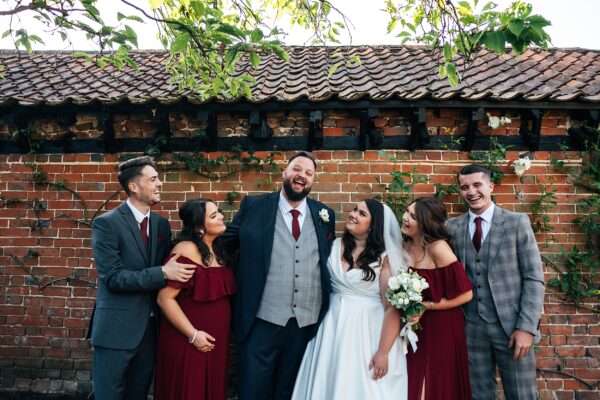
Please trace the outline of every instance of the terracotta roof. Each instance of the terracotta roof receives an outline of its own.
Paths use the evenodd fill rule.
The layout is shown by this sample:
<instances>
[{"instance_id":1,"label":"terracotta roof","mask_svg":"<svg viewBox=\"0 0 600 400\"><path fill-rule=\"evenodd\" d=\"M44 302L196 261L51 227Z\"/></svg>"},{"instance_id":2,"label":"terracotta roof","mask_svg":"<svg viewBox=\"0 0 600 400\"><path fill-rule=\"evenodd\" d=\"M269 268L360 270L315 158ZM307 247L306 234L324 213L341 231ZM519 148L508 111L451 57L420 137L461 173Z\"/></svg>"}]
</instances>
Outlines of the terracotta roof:
<instances>
[{"instance_id":1,"label":"terracotta roof","mask_svg":"<svg viewBox=\"0 0 600 400\"><path fill-rule=\"evenodd\" d=\"M290 59L287 63L272 55L265 57L257 69L251 72L256 78L251 102L260 103L271 101L291 102L301 100L316 102L335 99L350 101L362 99L377 100L393 99L402 100L428 99L442 101L450 99L469 101L483 100L535 102L539 101L560 102L567 101L600 103L600 51L577 49L528 50L522 55L503 54L499 55L485 51L478 53L464 74L461 85L454 89L437 75L437 59L427 48L410 46L358 46L354 47L288 47ZM137 51L132 53L139 66L138 70L127 68L120 71L110 67L102 70L94 64L72 56L71 52L37 52L26 54L3 49L0 53L0 64L4 66L4 78L0 78L0 105L17 103L24 106L40 104L56 105L65 103L84 104L96 101L109 104L125 101L138 104L153 101L168 104L185 100L197 102L189 93L181 93L170 81L163 64L168 55L162 51ZM328 76L330 66L340 60L349 60L357 54L361 63L341 62L336 72ZM243 63L240 70L250 70L248 63Z\"/></svg>"}]
</instances>

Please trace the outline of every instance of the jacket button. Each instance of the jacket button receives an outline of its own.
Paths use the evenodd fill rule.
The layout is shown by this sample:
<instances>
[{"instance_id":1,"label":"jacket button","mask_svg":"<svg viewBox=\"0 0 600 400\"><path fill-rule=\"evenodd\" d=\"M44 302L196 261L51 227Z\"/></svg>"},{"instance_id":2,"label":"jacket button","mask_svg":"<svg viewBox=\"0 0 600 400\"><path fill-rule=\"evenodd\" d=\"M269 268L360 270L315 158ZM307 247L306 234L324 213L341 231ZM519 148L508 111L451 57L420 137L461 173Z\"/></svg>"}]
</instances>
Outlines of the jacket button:
<instances>
[{"instance_id":1,"label":"jacket button","mask_svg":"<svg viewBox=\"0 0 600 400\"><path fill-rule=\"evenodd\" d=\"M295 278L299 278L299 275L297 274L295 274Z\"/></svg>"},{"instance_id":2,"label":"jacket button","mask_svg":"<svg viewBox=\"0 0 600 400\"><path fill-rule=\"evenodd\" d=\"M295 293L299 293L297 292L300 290L296 289L294 291Z\"/></svg>"},{"instance_id":3,"label":"jacket button","mask_svg":"<svg viewBox=\"0 0 600 400\"><path fill-rule=\"evenodd\" d=\"M299 260L296 260L296 263L299 263Z\"/></svg>"},{"instance_id":4,"label":"jacket button","mask_svg":"<svg viewBox=\"0 0 600 400\"><path fill-rule=\"evenodd\" d=\"M296 245L295 248L298 249L299 249L300 246Z\"/></svg>"},{"instance_id":5,"label":"jacket button","mask_svg":"<svg viewBox=\"0 0 600 400\"><path fill-rule=\"evenodd\" d=\"M296 304L295 305L294 303L293 308L296 308Z\"/></svg>"}]
</instances>

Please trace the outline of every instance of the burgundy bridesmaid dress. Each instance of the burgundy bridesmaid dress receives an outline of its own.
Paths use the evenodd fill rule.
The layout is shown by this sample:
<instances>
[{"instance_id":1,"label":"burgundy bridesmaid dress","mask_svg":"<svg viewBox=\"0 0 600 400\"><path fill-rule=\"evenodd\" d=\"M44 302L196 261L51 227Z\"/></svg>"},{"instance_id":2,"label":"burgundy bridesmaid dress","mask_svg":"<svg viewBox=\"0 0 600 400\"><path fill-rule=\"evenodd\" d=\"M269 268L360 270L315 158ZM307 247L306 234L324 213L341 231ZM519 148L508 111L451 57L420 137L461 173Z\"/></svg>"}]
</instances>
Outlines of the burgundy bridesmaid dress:
<instances>
[{"instance_id":1,"label":"burgundy bridesmaid dress","mask_svg":"<svg viewBox=\"0 0 600 400\"><path fill-rule=\"evenodd\" d=\"M407 356L408 376L408 400L471 400L471 391L469 381L467 348L466 343L464 314L461 306L446 310L429 310L424 313L420 321L422 329L417 332L419 338L417 352L410 350ZM429 287L423 293L424 301L440 302L441 298L451 299L473 289L462 264L458 260L447 266L429 269L413 269L428 281ZM425 390L424 396L420 391Z\"/></svg>"},{"instance_id":2,"label":"burgundy bridesmaid dress","mask_svg":"<svg viewBox=\"0 0 600 400\"><path fill-rule=\"evenodd\" d=\"M235 281L233 271L225 266L207 268L184 257L179 257L178 262L197 265L194 275L187 283L168 281L168 286L182 289L176 299L184 313L196 329L207 332L216 339L214 349L209 352L201 352L188 342L188 338L177 330L163 314L159 334L154 394L155 400L225 400L227 391L227 375L231 316L230 297L235 291Z\"/></svg>"}]
</instances>

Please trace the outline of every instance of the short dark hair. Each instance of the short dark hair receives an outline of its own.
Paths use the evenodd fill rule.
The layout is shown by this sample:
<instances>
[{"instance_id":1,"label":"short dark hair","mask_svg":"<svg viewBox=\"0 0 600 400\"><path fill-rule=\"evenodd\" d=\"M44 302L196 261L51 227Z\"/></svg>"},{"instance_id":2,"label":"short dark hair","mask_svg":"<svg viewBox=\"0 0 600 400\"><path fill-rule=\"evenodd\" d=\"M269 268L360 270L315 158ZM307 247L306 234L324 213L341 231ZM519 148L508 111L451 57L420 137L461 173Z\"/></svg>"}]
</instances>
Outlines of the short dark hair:
<instances>
[{"instance_id":1,"label":"short dark hair","mask_svg":"<svg viewBox=\"0 0 600 400\"><path fill-rule=\"evenodd\" d=\"M479 164L472 164L462 167L457 175L457 179L458 181L460 175L468 175L476 173L483 173L491 182L492 172L488 168Z\"/></svg>"},{"instance_id":2,"label":"short dark hair","mask_svg":"<svg viewBox=\"0 0 600 400\"><path fill-rule=\"evenodd\" d=\"M140 176L142 171L145 166L150 166L157 170L157 166L152 157L148 156L140 156L125 161L119 164L118 169L118 180L123 189L129 197L130 193L131 194L128 186L129 182L138 176Z\"/></svg>"},{"instance_id":3,"label":"short dark hair","mask_svg":"<svg viewBox=\"0 0 600 400\"><path fill-rule=\"evenodd\" d=\"M299 157L304 157L310 159L313 163L316 171L317 167L317 164L316 159L312 153L307 151L298 151L288 159L288 165L295 159Z\"/></svg>"}]
</instances>

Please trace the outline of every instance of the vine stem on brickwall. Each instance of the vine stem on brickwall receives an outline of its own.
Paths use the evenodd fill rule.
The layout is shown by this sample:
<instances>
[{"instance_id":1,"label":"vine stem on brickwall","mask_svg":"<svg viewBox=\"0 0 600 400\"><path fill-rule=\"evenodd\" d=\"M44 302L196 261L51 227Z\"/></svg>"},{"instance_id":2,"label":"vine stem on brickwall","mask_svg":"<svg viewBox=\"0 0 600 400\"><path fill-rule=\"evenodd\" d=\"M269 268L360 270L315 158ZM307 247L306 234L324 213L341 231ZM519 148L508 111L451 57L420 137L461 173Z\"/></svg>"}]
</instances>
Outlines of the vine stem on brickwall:
<instances>
[{"instance_id":1,"label":"vine stem on brickwall","mask_svg":"<svg viewBox=\"0 0 600 400\"><path fill-rule=\"evenodd\" d=\"M544 373L550 373L558 375L565 377L571 378L584 385L585 385L588 390L594 390L600 387L600 380L593 383L590 383L580 378L573 374L564 371L544 368L537 368L537 371Z\"/></svg>"},{"instance_id":2,"label":"vine stem on brickwall","mask_svg":"<svg viewBox=\"0 0 600 400\"><path fill-rule=\"evenodd\" d=\"M10 257L17 266L25 271L38 286L38 288L41 283L41 282L38 276L33 273L33 271L32 267L28 267L23 261L22 259L10 253Z\"/></svg>"},{"instance_id":3,"label":"vine stem on brickwall","mask_svg":"<svg viewBox=\"0 0 600 400\"><path fill-rule=\"evenodd\" d=\"M565 305L566 304L572 305L577 308L587 310L597 314L600 313L600 309L588 306L572 300L567 297L559 297ZM556 272L561 274L565 272L552 260L543 254L542 258L544 262L552 267ZM557 289L556 292L561 293L561 290Z\"/></svg>"}]
</instances>

